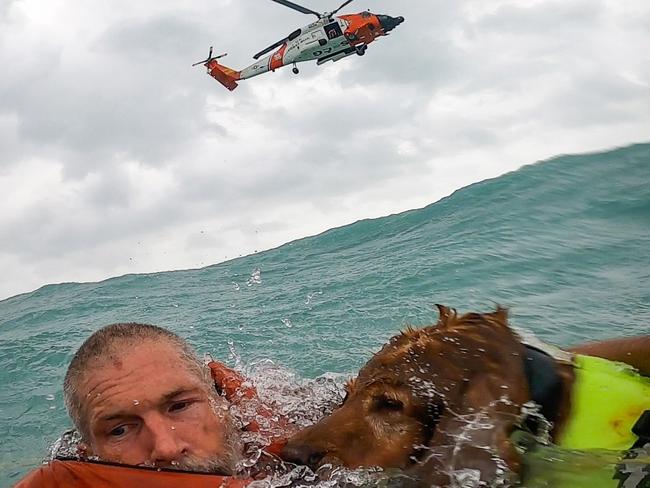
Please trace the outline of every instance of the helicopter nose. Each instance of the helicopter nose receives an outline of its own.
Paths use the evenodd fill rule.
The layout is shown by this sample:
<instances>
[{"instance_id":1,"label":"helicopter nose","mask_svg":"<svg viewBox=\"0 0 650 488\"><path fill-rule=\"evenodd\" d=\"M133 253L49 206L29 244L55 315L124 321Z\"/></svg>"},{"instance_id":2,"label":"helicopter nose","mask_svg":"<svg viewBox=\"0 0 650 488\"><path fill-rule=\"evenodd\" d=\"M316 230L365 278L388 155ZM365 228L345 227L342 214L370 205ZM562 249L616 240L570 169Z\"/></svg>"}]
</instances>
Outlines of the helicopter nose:
<instances>
[{"instance_id":1,"label":"helicopter nose","mask_svg":"<svg viewBox=\"0 0 650 488\"><path fill-rule=\"evenodd\" d=\"M401 16L397 17L393 17L386 15L376 15L379 21L384 32L388 32L396 27L404 21L404 17Z\"/></svg>"}]
</instances>

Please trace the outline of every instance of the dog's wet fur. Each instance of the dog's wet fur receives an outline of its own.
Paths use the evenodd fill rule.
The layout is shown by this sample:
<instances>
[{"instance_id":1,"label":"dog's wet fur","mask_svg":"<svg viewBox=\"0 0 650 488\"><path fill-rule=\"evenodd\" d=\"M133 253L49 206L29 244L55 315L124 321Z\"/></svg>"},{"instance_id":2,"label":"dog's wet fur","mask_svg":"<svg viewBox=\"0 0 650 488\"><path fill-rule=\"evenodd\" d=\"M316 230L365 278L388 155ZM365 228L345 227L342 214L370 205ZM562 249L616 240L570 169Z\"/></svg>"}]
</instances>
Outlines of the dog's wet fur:
<instances>
[{"instance_id":1,"label":"dog's wet fur","mask_svg":"<svg viewBox=\"0 0 650 488\"><path fill-rule=\"evenodd\" d=\"M448 474L459 469L475 469L483 480L493 481L506 472L519 472L521 457L509 438L519 422L521 407L532 398L524 370L525 347L509 326L506 309L499 307L492 313L471 313L460 315L448 307L438 305L440 317L436 325L418 329L409 328L393 338L363 366L356 378L348 383L343 404L328 417L292 437L281 455L287 460L316 469L326 464L360 467L398 468L412 475L410 486L448 485ZM572 366L557 364L557 373L561 379L561 396L554 430L561 429L567 414L571 385L574 379Z\"/></svg>"}]
</instances>

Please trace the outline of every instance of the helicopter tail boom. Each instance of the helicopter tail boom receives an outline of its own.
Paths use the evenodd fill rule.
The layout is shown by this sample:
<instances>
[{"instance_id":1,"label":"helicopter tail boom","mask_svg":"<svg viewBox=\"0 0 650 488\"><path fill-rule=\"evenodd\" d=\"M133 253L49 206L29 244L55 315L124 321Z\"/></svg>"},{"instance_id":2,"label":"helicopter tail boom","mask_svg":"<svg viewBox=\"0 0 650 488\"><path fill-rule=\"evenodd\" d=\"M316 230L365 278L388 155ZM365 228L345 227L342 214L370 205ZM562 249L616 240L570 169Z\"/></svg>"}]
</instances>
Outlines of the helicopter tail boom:
<instances>
[{"instance_id":1,"label":"helicopter tail boom","mask_svg":"<svg viewBox=\"0 0 650 488\"><path fill-rule=\"evenodd\" d=\"M215 59L211 59L206 64L208 74L218 81L229 90L232 91L238 86L237 81L240 80L240 72L227 67L218 63Z\"/></svg>"}]
</instances>

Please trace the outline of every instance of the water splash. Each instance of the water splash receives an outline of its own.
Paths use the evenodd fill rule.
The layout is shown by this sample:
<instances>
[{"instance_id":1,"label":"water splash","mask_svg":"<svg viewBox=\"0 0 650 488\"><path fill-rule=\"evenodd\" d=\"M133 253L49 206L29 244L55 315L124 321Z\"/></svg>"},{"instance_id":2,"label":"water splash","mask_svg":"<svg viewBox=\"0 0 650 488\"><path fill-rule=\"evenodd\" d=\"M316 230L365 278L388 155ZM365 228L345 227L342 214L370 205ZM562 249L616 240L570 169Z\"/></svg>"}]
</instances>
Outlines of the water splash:
<instances>
[{"instance_id":1,"label":"water splash","mask_svg":"<svg viewBox=\"0 0 650 488\"><path fill-rule=\"evenodd\" d=\"M78 458L79 456L78 446L81 441L81 435L76 429L72 429L65 432L50 446L46 460L49 461L58 458Z\"/></svg>"},{"instance_id":2,"label":"water splash","mask_svg":"<svg viewBox=\"0 0 650 488\"><path fill-rule=\"evenodd\" d=\"M250 277L247 281L247 286L251 286L262 283L261 273L261 269L260 268L256 268L252 273Z\"/></svg>"},{"instance_id":3,"label":"water splash","mask_svg":"<svg viewBox=\"0 0 650 488\"><path fill-rule=\"evenodd\" d=\"M308 293L308 294L305 301L306 306L311 304L313 299L318 295L322 295L324 293L321 291L317 291L319 292Z\"/></svg>"}]
</instances>

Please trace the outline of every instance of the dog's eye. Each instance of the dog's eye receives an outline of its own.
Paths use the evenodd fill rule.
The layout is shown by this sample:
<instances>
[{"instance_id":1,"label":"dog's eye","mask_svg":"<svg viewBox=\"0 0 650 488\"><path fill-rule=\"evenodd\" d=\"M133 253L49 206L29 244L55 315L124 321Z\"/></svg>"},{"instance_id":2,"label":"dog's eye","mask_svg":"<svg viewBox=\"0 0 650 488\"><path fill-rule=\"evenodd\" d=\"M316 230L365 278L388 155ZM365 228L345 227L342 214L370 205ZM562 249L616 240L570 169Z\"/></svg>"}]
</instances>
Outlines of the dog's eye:
<instances>
[{"instance_id":1,"label":"dog's eye","mask_svg":"<svg viewBox=\"0 0 650 488\"><path fill-rule=\"evenodd\" d=\"M375 398L375 407L377 410L402 411L404 407L404 405L402 401L382 395Z\"/></svg>"}]
</instances>

